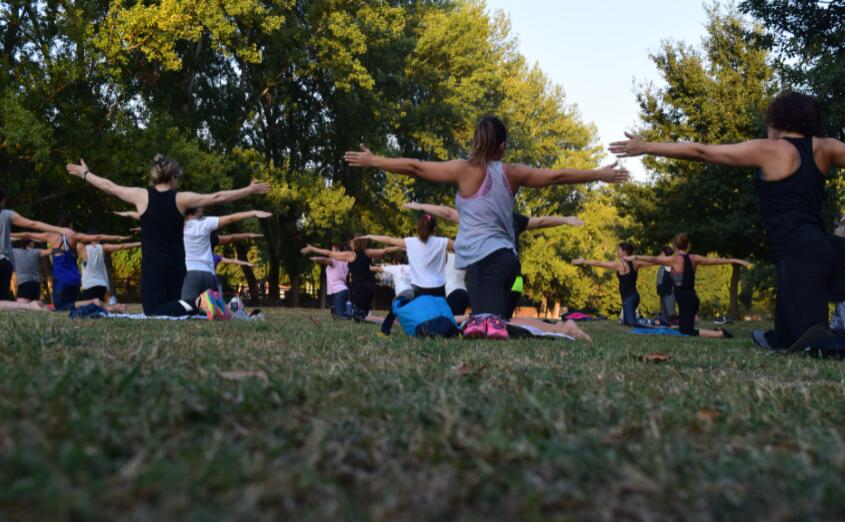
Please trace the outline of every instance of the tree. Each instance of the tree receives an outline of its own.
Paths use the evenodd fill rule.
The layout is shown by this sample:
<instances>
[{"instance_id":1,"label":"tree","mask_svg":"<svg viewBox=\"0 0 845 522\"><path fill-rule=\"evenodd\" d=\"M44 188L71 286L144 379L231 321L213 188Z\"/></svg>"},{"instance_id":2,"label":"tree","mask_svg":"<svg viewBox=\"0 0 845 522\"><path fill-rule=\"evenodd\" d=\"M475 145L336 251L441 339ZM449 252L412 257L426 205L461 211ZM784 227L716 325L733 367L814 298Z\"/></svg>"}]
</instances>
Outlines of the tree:
<instances>
[{"instance_id":1,"label":"tree","mask_svg":"<svg viewBox=\"0 0 845 522\"><path fill-rule=\"evenodd\" d=\"M666 85L641 85L638 97L641 113L641 133L645 139L657 141L675 141L686 140L710 143L732 143L757 138L763 132L762 115L773 93L773 72L767 63L768 54L762 40L762 29L745 22L735 10L720 12L716 6L708 9L707 34L699 50L682 43L663 42L661 50L651 56ZM698 252L712 252L731 257L764 259L765 255L761 217L753 185L752 171L714 165L647 157L645 164L653 174L652 181L643 185L631 185L620 193L619 203L624 215L632 218L629 233L640 245L654 250L666 244L677 232L688 232ZM734 266L731 280L729 314L735 318L738 314L739 269Z\"/></svg>"},{"instance_id":2,"label":"tree","mask_svg":"<svg viewBox=\"0 0 845 522\"><path fill-rule=\"evenodd\" d=\"M746 0L740 3L740 10L756 17L765 27L768 43L778 52L779 67L785 83L808 90L817 96L825 107L829 117L829 129L832 135L845 140L845 1L839 0L822 1L814 0Z\"/></svg>"}]
</instances>

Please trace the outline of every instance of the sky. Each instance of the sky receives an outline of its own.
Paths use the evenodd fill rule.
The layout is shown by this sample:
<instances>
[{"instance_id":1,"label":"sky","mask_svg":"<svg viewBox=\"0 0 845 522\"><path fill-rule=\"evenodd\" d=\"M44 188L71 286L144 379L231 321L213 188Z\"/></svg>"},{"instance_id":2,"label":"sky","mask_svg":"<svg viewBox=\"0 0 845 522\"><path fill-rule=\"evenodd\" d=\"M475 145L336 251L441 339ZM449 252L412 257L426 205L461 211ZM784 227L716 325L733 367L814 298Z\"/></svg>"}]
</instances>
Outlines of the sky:
<instances>
[{"instance_id":1,"label":"sky","mask_svg":"<svg viewBox=\"0 0 845 522\"><path fill-rule=\"evenodd\" d=\"M488 10L503 10L509 15L514 35L518 37L520 51L531 63L536 62L552 81L562 86L566 92L568 102L577 105L583 120L597 124L601 143L606 147L609 143L624 137L623 132L635 127L639 118L633 82L659 81L659 75L649 57L650 53L658 50L662 40L683 41L697 46L704 35L706 14L702 0L651 0L639 2L624 0L487 0ZM638 180L644 179L645 172L639 159L626 159L624 164Z\"/></svg>"}]
</instances>

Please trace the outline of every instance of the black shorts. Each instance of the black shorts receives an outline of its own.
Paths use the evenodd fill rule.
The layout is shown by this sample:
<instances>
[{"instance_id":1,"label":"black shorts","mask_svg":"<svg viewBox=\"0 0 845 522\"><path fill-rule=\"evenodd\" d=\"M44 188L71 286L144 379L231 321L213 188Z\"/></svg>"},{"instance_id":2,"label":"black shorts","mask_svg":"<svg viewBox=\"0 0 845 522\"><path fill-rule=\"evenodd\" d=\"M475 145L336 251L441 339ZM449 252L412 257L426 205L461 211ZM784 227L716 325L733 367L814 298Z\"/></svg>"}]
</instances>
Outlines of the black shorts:
<instances>
[{"instance_id":1,"label":"black shorts","mask_svg":"<svg viewBox=\"0 0 845 522\"><path fill-rule=\"evenodd\" d=\"M85 301L89 300L98 299L101 301L105 301L105 297L108 291L108 288L104 286L96 286L83 290L79 298L80 301Z\"/></svg>"},{"instance_id":2,"label":"black shorts","mask_svg":"<svg viewBox=\"0 0 845 522\"><path fill-rule=\"evenodd\" d=\"M32 301L36 301L40 299L41 285L37 280L18 284L16 297L19 299L24 299Z\"/></svg>"}]
</instances>

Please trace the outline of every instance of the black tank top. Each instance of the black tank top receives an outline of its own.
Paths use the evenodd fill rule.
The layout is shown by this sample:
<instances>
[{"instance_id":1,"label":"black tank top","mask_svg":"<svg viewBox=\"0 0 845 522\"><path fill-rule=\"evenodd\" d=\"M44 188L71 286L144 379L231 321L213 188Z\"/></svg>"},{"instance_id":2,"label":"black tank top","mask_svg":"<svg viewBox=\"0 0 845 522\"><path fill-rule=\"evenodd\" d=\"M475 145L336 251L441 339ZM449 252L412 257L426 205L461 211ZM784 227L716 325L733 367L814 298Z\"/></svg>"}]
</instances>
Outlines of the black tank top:
<instances>
[{"instance_id":1,"label":"black tank top","mask_svg":"<svg viewBox=\"0 0 845 522\"><path fill-rule=\"evenodd\" d=\"M618 282L619 280L619 291L623 299L633 294L637 291L636 287L637 281L637 272L634 263L628 261L624 261L629 267L629 272L623 275L617 272Z\"/></svg>"},{"instance_id":2,"label":"black tank top","mask_svg":"<svg viewBox=\"0 0 845 522\"><path fill-rule=\"evenodd\" d=\"M148 191L148 207L140 218L141 234L142 269L152 267L185 270L185 256L183 235L184 217L179 211L176 202L176 190L171 190L160 192L151 187Z\"/></svg>"},{"instance_id":3,"label":"black tank top","mask_svg":"<svg viewBox=\"0 0 845 522\"><path fill-rule=\"evenodd\" d=\"M767 243L770 255L776 261L826 237L825 226L822 216L822 208L824 200L825 177L816 164L813 152L813 138L783 138L798 149L800 165L792 175L779 181L764 181L759 171L755 177L755 186L759 197Z\"/></svg>"},{"instance_id":4,"label":"black tank top","mask_svg":"<svg viewBox=\"0 0 845 522\"><path fill-rule=\"evenodd\" d=\"M364 251L357 251L355 260L348 265L352 285L364 283L372 283L373 279L372 273L370 269L371 265L371 261Z\"/></svg>"}]
</instances>

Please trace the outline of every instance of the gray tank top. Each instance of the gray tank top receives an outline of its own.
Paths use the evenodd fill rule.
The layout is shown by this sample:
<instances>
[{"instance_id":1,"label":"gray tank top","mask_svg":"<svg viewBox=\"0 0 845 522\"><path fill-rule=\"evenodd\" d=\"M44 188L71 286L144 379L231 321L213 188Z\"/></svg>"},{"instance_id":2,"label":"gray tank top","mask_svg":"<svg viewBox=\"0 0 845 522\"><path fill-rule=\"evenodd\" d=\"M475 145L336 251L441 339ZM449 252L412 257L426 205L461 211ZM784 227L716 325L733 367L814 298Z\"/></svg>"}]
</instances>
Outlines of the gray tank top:
<instances>
[{"instance_id":1,"label":"gray tank top","mask_svg":"<svg viewBox=\"0 0 845 522\"><path fill-rule=\"evenodd\" d=\"M464 269L501 249L511 249L516 255L513 215L514 196L512 192L501 162L491 162L487 166L485 178L479 190L475 195L465 198L458 194L456 196L456 207L460 216L458 233L455 245L455 268Z\"/></svg>"},{"instance_id":2,"label":"gray tank top","mask_svg":"<svg viewBox=\"0 0 845 522\"><path fill-rule=\"evenodd\" d=\"M83 263L82 276L82 289L88 289L98 287L108 287L108 277L105 265L103 248L100 244L94 245L90 244L86 246L88 260Z\"/></svg>"},{"instance_id":3,"label":"gray tank top","mask_svg":"<svg viewBox=\"0 0 845 522\"><path fill-rule=\"evenodd\" d=\"M18 285L31 282L40 282L41 278L40 265L40 250L36 249L26 249L14 248L14 262Z\"/></svg>"},{"instance_id":4,"label":"gray tank top","mask_svg":"<svg viewBox=\"0 0 845 522\"><path fill-rule=\"evenodd\" d=\"M13 263L14 263L14 255L11 238L12 220L12 211L4 209L0 211L0 258L4 258Z\"/></svg>"}]
</instances>

